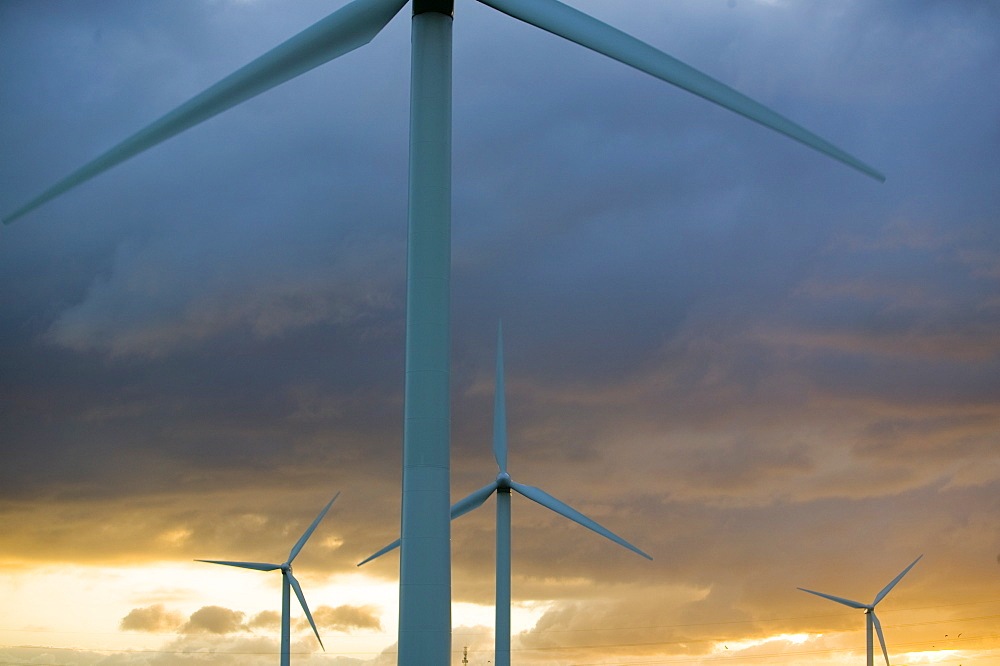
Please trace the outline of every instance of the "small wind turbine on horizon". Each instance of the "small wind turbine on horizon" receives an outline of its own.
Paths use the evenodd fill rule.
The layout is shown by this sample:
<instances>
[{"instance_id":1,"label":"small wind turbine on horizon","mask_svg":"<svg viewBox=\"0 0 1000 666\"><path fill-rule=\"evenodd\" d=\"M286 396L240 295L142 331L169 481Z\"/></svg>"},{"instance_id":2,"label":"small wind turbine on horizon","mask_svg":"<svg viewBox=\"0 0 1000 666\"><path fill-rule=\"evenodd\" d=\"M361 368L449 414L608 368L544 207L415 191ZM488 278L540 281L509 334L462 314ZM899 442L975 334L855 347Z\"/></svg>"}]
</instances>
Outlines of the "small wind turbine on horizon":
<instances>
[{"instance_id":1,"label":"small wind turbine on horizon","mask_svg":"<svg viewBox=\"0 0 1000 666\"><path fill-rule=\"evenodd\" d=\"M413 0L411 31L410 138L404 390L404 412L398 662L401 666L447 665L451 656L450 461L450 348L452 57L453 0ZM124 161L228 109L370 42L409 0L354 0L257 58L63 178L2 219L8 223ZM556 0L478 0L497 11L595 51L701 97L804 144L882 182L885 178L880 172L822 138L745 95L644 42Z\"/></svg>"},{"instance_id":2,"label":"small wind turbine on horizon","mask_svg":"<svg viewBox=\"0 0 1000 666\"><path fill-rule=\"evenodd\" d=\"M877 633L885 661L886 666L890 666L882 626L875 613L875 607L924 555L920 555L877 594L871 605L799 587L798 589L833 601L852 608L864 610L866 618L867 655L867 666L874 666L873 637L873 626Z\"/></svg>"},{"instance_id":3,"label":"small wind turbine on horizon","mask_svg":"<svg viewBox=\"0 0 1000 666\"><path fill-rule=\"evenodd\" d=\"M497 494L496 527L495 618L495 666L510 666L511 548L511 494L512 490L550 510L563 516L650 560L651 556L573 508L539 488L514 482L507 470L508 446L504 374L502 328L498 325L494 404L493 451L499 471L494 481L452 505L450 515L453 520L483 505L490 496ZM397 540L357 564L360 566L398 547L401 540Z\"/></svg>"},{"instance_id":4,"label":"small wind turbine on horizon","mask_svg":"<svg viewBox=\"0 0 1000 666\"><path fill-rule=\"evenodd\" d=\"M208 560L198 559L196 561L230 566L261 571L269 571L280 570L282 574L282 602L281 623L280 666L289 666L290 660L290 590L294 592L309 622L322 649L325 649L299 583L292 573L292 563L339 495L339 491L323 509L302 535L292 548L286 561L280 564L249 562Z\"/></svg>"}]
</instances>

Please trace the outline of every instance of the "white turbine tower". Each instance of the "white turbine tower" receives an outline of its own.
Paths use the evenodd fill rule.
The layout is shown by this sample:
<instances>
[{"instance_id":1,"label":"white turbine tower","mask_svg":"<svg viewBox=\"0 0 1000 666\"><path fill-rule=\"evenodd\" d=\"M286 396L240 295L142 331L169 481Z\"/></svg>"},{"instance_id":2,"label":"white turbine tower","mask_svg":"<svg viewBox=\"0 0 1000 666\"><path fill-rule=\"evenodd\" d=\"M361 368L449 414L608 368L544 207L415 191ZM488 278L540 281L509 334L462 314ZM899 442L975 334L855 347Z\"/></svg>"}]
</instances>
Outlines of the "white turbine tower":
<instances>
[{"instance_id":1,"label":"white turbine tower","mask_svg":"<svg viewBox=\"0 0 1000 666\"><path fill-rule=\"evenodd\" d=\"M406 666L445 665L450 662L451 617L449 497L450 372L449 367L451 194L451 75L453 0L412 0L411 81L406 334L400 584L399 663ZM46 190L3 219L7 224L56 196L147 149L250 98L369 42L402 8L408 0L353 0L144 128ZM704 98L792 138L881 181L884 176L848 153L746 96L645 43L556 0L478 0L496 10L605 55Z\"/></svg>"},{"instance_id":2,"label":"white turbine tower","mask_svg":"<svg viewBox=\"0 0 1000 666\"><path fill-rule=\"evenodd\" d=\"M514 482L507 470L508 451L503 356L502 330L498 325L494 405L493 450L499 471L494 481L451 506L450 516L454 519L483 505L490 496L497 493L496 524L495 623L495 666L510 666L511 546L511 490L651 560L649 555L591 519L539 488ZM397 540L358 564L360 566L398 547L401 541Z\"/></svg>"},{"instance_id":3,"label":"white turbine tower","mask_svg":"<svg viewBox=\"0 0 1000 666\"><path fill-rule=\"evenodd\" d=\"M282 575L282 600L281 623L280 666L289 666L290 660L290 591L293 590L310 624L321 647L325 649L299 583L292 573L292 563L339 495L339 491L323 509L302 535L292 548L286 561L281 564L229 561L207 560L194 560L204 562L262 571L269 571L280 570Z\"/></svg>"},{"instance_id":4,"label":"white turbine tower","mask_svg":"<svg viewBox=\"0 0 1000 666\"><path fill-rule=\"evenodd\" d=\"M801 590L836 602L852 608L863 610L866 618L867 656L867 666L874 666L873 637L873 626L877 633L885 661L886 666L890 666L882 627L875 613L875 607L922 557L921 554L895 578L878 593L871 604L865 604L847 599L803 588L796 588Z\"/></svg>"}]
</instances>

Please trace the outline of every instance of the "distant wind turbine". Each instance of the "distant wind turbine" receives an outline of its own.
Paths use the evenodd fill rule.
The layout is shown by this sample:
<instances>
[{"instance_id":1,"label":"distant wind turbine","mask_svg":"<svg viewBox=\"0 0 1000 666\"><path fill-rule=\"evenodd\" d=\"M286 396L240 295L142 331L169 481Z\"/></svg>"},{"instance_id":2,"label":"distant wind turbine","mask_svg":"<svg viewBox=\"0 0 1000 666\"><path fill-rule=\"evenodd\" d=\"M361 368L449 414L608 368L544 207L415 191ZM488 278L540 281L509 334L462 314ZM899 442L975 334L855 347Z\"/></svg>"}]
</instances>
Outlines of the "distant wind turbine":
<instances>
[{"instance_id":1,"label":"distant wind turbine","mask_svg":"<svg viewBox=\"0 0 1000 666\"><path fill-rule=\"evenodd\" d=\"M450 303L452 40L453 0L413 0L411 32L411 86L405 376L398 661L403 666L450 664L451 639L450 487L450 380L449 357ZM254 60L59 181L4 218L7 224L51 199L126 160L222 112L299 75L370 42L406 4L408 0L355 0ZM557 0L479 0L482 4L654 76L768 127L883 182L883 174L827 141L750 98L645 43Z\"/></svg>"},{"instance_id":2,"label":"distant wind turbine","mask_svg":"<svg viewBox=\"0 0 1000 666\"><path fill-rule=\"evenodd\" d=\"M280 666L289 666L290 660L290 589L293 590L312 628L321 647L325 651L323 644L299 583L292 573L292 563L334 502L339 496L339 491L323 509L295 544L292 548L286 561L281 564L230 561L200 560L195 561L204 562L262 571L282 570L282 603L281 626Z\"/></svg>"},{"instance_id":3,"label":"distant wind turbine","mask_svg":"<svg viewBox=\"0 0 1000 666\"><path fill-rule=\"evenodd\" d=\"M890 666L882 627L875 613L875 607L922 557L921 554L895 578L878 593L871 604L866 604L803 588L796 588L801 590L836 602L852 608L864 610L866 618L867 654L867 666L874 666L873 637L873 626L878 635L886 666Z\"/></svg>"},{"instance_id":4,"label":"distant wind turbine","mask_svg":"<svg viewBox=\"0 0 1000 666\"><path fill-rule=\"evenodd\" d=\"M513 481L507 470L507 435L502 330L498 325L494 404L493 449L499 472L494 481L451 506L450 515L454 519L479 507L493 494L497 495L496 527L495 638L495 666L510 666L511 544L511 490L515 491L533 501L651 560L651 556L586 516L540 489ZM401 540L397 540L358 564L360 566L398 547Z\"/></svg>"}]
</instances>

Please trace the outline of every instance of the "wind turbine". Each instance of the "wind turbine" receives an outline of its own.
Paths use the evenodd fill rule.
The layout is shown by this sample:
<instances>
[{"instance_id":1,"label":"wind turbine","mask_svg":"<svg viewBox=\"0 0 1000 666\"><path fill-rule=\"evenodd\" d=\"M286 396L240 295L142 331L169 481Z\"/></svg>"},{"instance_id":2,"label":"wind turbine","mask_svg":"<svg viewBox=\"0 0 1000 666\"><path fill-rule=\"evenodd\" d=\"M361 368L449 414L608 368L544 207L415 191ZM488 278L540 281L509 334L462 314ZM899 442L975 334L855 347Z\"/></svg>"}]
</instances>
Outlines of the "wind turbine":
<instances>
[{"instance_id":1,"label":"wind turbine","mask_svg":"<svg viewBox=\"0 0 1000 666\"><path fill-rule=\"evenodd\" d=\"M890 666L882 628L880 622L875 613L875 607L922 557L921 554L877 594L872 604L866 604L803 588L796 588L801 590L836 602L852 608L864 610L866 618L867 654L867 666L874 666L873 645L873 626L878 635L886 666Z\"/></svg>"},{"instance_id":2,"label":"wind turbine","mask_svg":"<svg viewBox=\"0 0 1000 666\"><path fill-rule=\"evenodd\" d=\"M539 488L514 482L507 470L507 437L503 358L502 330L498 325L494 404L493 449L499 472L494 481L451 506L450 515L454 519L483 505L495 492L497 497L496 523L495 622L495 666L510 666L511 544L511 490L651 560L649 555L591 519ZM360 566L398 547L401 540L397 540L357 564Z\"/></svg>"},{"instance_id":3,"label":"wind turbine","mask_svg":"<svg viewBox=\"0 0 1000 666\"><path fill-rule=\"evenodd\" d=\"M299 583L292 573L292 563L334 502L339 496L339 491L323 509L302 535L292 548L286 561L280 564L249 562L203 560L199 559L194 561L204 562L262 571L269 571L280 570L282 575L282 599L280 661L281 666L289 666L290 658L290 590L293 590L312 628L321 647L325 649Z\"/></svg>"},{"instance_id":4,"label":"wind turbine","mask_svg":"<svg viewBox=\"0 0 1000 666\"><path fill-rule=\"evenodd\" d=\"M400 580L399 663L408 666L428 664L445 665L450 662L450 562L449 371L451 190L451 68L453 0L413 0L411 31L411 82L405 378ZM408 0L353 0L196 96L64 178L3 219L7 224L56 196L147 149L227 109L369 42L402 8ZM792 138L881 181L884 176L855 157L755 101L649 45L556 0L478 0L500 12L574 42L700 96Z\"/></svg>"}]
</instances>

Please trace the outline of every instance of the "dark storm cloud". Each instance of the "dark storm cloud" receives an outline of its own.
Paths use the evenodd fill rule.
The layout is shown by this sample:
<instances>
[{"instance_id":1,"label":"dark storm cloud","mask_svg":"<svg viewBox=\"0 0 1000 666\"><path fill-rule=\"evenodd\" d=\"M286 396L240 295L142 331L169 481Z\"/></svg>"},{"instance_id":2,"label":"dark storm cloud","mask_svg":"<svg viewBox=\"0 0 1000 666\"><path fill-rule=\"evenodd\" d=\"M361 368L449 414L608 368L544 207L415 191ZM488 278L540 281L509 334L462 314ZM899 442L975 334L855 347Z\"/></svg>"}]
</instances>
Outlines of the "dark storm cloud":
<instances>
[{"instance_id":1,"label":"dark storm cloud","mask_svg":"<svg viewBox=\"0 0 1000 666\"><path fill-rule=\"evenodd\" d=\"M187 461L211 467L211 459L255 459L255 465L270 465L280 439L257 428L277 411L306 430L315 430L324 403L382 425L398 409L395 400L385 407L357 392L362 384L396 376L401 355L402 198L370 197L371 187L344 179L342 166L328 179L314 176L331 171L316 164L335 155L342 161L362 146L371 150L355 157L381 176L367 182L401 186L406 142L399 141L386 159L383 148L394 132L372 125L343 136L318 138L316 120L331 123L329 111L261 130L265 117L288 102L271 102L238 121L253 137L206 131L174 153L161 151L141 174L120 169L107 175L105 184L121 183L111 207L89 216L79 198L61 212L72 224L51 224L60 203L19 226L4 272L13 288L5 302L5 327L10 333L3 373L17 413L15 428L46 419L46 446L54 455L44 471L32 465L31 449L11 447L11 491L50 479L61 486L71 477L92 479L106 489L158 472L152 485L176 487ZM64 131L61 137L38 132L31 141L5 134L6 154L33 155L58 142L66 154L58 160L37 160L43 179L119 138L122 127L137 127L244 59L246 7L220 5L212 8L192 3L168 17L148 16L155 8L64 15L50 5L7 7L11 34L45 34L40 40L4 40L19 62L43 51L65 78L31 76L21 68L4 84L5 112L11 121L36 114L39 102ZM391 67L382 82L361 93L345 113L363 119L358 109L396 95L400 113L405 109L405 90L388 92ZM185 46L210 24L225 32L194 50ZM80 132L78 116L100 117L111 129L95 137L93 125ZM62 102L46 104L30 92L43 81ZM179 174L194 174L201 193L177 190ZM259 343L285 349L252 361L247 353ZM12 172L6 202L27 185ZM77 51L49 49L51 41L84 44ZM73 149L65 140L83 134L94 144ZM110 81L66 71L71 67L106 74ZM352 397L326 383L333 376L345 381ZM317 208L302 197L320 191L325 202ZM137 70L126 82L113 77L124 69ZM48 13L59 17L51 31L44 30ZM142 91L156 92L156 99L142 105ZM45 260L21 262L40 249ZM263 29L282 31L285 18ZM343 344L330 344L339 332L347 334ZM398 139L405 139L405 123L398 123ZM51 276L55 265L63 275L58 281ZM31 172L22 162L16 174ZM225 193L225 204L210 193Z\"/></svg>"},{"instance_id":2,"label":"dark storm cloud","mask_svg":"<svg viewBox=\"0 0 1000 666\"><path fill-rule=\"evenodd\" d=\"M733 120L643 76L584 54L587 69L553 66L576 48L479 9L470 12L470 31L490 27L498 41L524 39L518 60L533 64L531 76L488 69L503 79L485 95L509 100L511 87L545 88L553 78L573 91L558 98L526 94L533 102L512 119L471 95L456 95L459 118L468 103L477 109L457 137L460 186L456 218L476 219L476 224L456 224L456 338L467 338L506 311L516 312L535 373L605 379L635 373L686 320L720 304L737 316L766 299L785 296L820 256L825 203L812 207L818 221L775 226L790 211L775 206L797 183L750 173L753 190L734 178L749 175L743 159L767 159L772 152L807 161L796 147ZM161 409L138 398L121 407L142 418L147 410L215 414L229 402L233 421L270 414L289 400L276 392L309 393L328 404L345 398L308 379L288 386L302 371L305 335L332 351L381 326L391 337L376 347L364 344L345 356L370 359L365 368L344 368L345 386L364 380L398 342L401 312L401 238L370 235L387 226L377 200L348 198L342 167L324 185L325 209L347 223L331 224L316 195L302 188L333 163L315 136L330 137L335 149L346 140L366 166L392 138L400 139L393 181L401 185L403 130L356 123L350 139L330 132L337 124L306 104L295 122L269 123L267 133L256 132L251 146L228 134L283 112L288 103L263 98L227 124L217 119L184 147L165 147L159 163L174 173L166 185L144 179L143 188L177 188L179 175L196 168L200 192L139 209L134 200L129 217L161 220L126 232L89 283L33 332L32 346L63 347L100 358L102 374L149 355ZM741 65L751 48L731 12L710 8L708 17L684 7L698 26L721 20L714 29L726 47L722 57L704 41L691 40L679 26L656 19L664 39L753 88L759 75ZM226 451L238 446L254 457L269 455L236 426L232 436L216 434L201 442L177 443L176 433L150 439L190 460L189 451ZM219 43L218 49L187 51L172 20L154 21L160 44L176 58L204 55L228 63L249 39ZM455 85L476 81L486 58L464 43ZM240 358L259 344L281 346L282 369L255 354L255 368L239 370ZM297 215L290 221L261 190L306 194L308 199L282 197ZM274 95L317 97L323 82L301 81ZM102 99L105 108L143 120L157 111ZM766 26L785 13L750 5L742 17ZM111 435L94 453L136 446ZM918 29L879 13L878 20L896 32ZM839 33L828 33L815 49L837 50ZM864 63L848 60L838 76L865 71ZM388 419L397 404L367 407ZM792 87L813 68L788 71ZM104 16L91 16L88 30L100 30ZM871 201L870 184L851 185ZM125 166L106 178L132 178ZM341 75L364 88L346 65ZM191 379L209 395L190 394ZM108 391L116 391L122 379L110 376ZM938 20L971 19L957 11ZM574 143L583 148L583 159L571 157ZM644 105L628 100L639 89ZM173 375L177 389L162 393ZM369 54L378 67L384 51ZM810 20L825 20L826 8ZM211 168L225 158L225 170Z\"/></svg>"}]
</instances>

